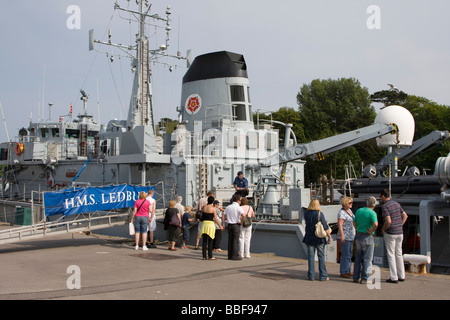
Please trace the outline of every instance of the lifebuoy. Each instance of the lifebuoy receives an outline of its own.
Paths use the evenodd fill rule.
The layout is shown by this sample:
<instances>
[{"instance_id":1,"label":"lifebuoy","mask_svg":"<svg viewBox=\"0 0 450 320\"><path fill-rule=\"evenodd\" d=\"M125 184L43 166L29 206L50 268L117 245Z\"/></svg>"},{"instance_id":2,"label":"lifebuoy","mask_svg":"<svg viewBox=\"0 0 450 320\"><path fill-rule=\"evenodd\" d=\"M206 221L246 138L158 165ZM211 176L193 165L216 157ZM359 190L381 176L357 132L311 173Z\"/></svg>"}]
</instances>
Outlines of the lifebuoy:
<instances>
[{"instance_id":1,"label":"lifebuoy","mask_svg":"<svg viewBox=\"0 0 450 320\"><path fill-rule=\"evenodd\" d=\"M20 142L16 144L15 151L17 155L21 155L22 151L23 153L24 148L23 143L20 143Z\"/></svg>"}]
</instances>

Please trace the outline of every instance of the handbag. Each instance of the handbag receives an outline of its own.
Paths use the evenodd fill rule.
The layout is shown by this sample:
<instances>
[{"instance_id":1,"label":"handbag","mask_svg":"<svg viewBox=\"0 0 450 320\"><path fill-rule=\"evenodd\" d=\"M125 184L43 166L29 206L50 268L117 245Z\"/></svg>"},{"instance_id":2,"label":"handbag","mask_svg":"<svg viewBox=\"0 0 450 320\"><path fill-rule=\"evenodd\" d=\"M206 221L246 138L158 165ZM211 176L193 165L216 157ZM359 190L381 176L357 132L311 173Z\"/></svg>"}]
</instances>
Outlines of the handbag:
<instances>
[{"instance_id":1,"label":"handbag","mask_svg":"<svg viewBox=\"0 0 450 320\"><path fill-rule=\"evenodd\" d=\"M203 221L203 211L199 210L196 214L196 219L200 221Z\"/></svg>"},{"instance_id":2,"label":"handbag","mask_svg":"<svg viewBox=\"0 0 450 320\"><path fill-rule=\"evenodd\" d=\"M325 238L327 236L327 232L325 230L320 218L320 214L321 212L319 210L318 221L315 226L315 236L319 238Z\"/></svg>"},{"instance_id":3,"label":"handbag","mask_svg":"<svg viewBox=\"0 0 450 320\"><path fill-rule=\"evenodd\" d=\"M252 221L250 217L248 217L248 212L249 214L250 207L249 207L248 211L244 218L243 225L244 228L246 228L252 225Z\"/></svg>"},{"instance_id":4,"label":"handbag","mask_svg":"<svg viewBox=\"0 0 450 320\"><path fill-rule=\"evenodd\" d=\"M135 235L135 230L134 223L130 222L129 225L129 235Z\"/></svg>"}]
</instances>

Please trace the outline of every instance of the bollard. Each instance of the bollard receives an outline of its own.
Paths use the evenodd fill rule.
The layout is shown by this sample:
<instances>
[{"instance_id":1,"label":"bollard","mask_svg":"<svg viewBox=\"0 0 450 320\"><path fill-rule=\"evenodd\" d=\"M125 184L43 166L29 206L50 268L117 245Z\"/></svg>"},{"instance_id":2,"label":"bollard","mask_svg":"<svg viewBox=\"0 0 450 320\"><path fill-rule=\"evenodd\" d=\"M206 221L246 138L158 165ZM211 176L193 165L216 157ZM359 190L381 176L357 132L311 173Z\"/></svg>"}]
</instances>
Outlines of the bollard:
<instances>
[{"instance_id":1,"label":"bollard","mask_svg":"<svg viewBox=\"0 0 450 320\"><path fill-rule=\"evenodd\" d=\"M425 274L427 273L426 269L426 265L431 263L431 257L423 255L409 254L404 254L403 256L404 262L409 263L410 267L409 272L411 272Z\"/></svg>"}]
</instances>

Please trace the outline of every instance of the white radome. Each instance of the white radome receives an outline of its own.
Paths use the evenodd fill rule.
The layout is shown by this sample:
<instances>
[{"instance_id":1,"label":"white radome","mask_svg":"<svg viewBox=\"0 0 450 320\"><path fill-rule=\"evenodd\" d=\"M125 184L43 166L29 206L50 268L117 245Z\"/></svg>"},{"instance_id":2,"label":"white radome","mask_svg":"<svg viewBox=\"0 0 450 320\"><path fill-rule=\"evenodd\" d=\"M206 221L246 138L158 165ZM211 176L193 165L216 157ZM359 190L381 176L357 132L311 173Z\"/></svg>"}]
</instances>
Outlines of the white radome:
<instances>
[{"instance_id":1,"label":"white radome","mask_svg":"<svg viewBox=\"0 0 450 320\"><path fill-rule=\"evenodd\" d=\"M401 106L396 105L392 105L384 108L378 113L375 119L375 123L383 123L387 124L394 123L398 126L399 131L398 134L387 134L376 139L378 147L399 146L411 146L413 142L415 130L415 122L413 117L411 113L405 108Z\"/></svg>"}]
</instances>

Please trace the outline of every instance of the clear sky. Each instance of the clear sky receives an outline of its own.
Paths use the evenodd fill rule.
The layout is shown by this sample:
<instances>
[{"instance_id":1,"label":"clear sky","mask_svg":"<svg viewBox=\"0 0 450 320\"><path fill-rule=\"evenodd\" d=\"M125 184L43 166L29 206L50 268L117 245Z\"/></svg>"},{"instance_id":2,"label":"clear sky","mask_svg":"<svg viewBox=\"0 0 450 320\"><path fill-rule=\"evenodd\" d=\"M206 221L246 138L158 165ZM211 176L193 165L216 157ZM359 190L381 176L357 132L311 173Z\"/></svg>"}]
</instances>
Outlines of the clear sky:
<instances>
[{"instance_id":1,"label":"clear sky","mask_svg":"<svg viewBox=\"0 0 450 320\"><path fill-rule=\"evenodd\" d=\"M153 3L151 12L164 16L165 8L170 4L172 12L171 53L191 49L193 57L210 52L225 50L243 54L247 62L253 109L276 110L284 106L297 108L296 96L301 86L315 79L354 77L372 92L389 89L387 84L391 83L406 93L426 97L441 104L450 105L450 0L419 1L415 0L319 0L315 1L293 0L267 1L263 0L161 0ZM14 138L21 127L27 127L30 120L49 119L48 103L53 103L51 120L57 121L59 115L68 114L70 103L74 106L74 115L82 111L79 89L83 89L89 94L88 111L103 124L112 118L126 119L132 83L130 60L120 56L120 50L103 47L98 50L108 51L108 55L88 50L88 31L94 28L96 40L107 40L107 29L111 29L113 43L134 44L136 25L129 25L128 15L114 10L114 0L33 0L11 1L2 0L0 8L0 97L10 138ZM180 105L181 82L186 70L184 62L170 73L166 65L152 64L155 121L165 117L177 119L176 107ZM165 41L165 31L149 27L151 45L158 46ZM66 12L71 4L79 7L79 28L69 29L66 22L71 22L73 11ZM135 1L117 0L122 7L136 8ZM0 141L7 141L3 121L0 130ZM111 54L116 58L110 63Z\"/></svg>"}]
</instances>

